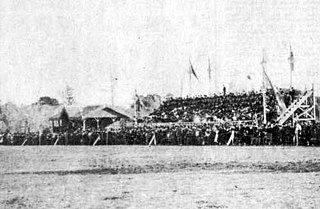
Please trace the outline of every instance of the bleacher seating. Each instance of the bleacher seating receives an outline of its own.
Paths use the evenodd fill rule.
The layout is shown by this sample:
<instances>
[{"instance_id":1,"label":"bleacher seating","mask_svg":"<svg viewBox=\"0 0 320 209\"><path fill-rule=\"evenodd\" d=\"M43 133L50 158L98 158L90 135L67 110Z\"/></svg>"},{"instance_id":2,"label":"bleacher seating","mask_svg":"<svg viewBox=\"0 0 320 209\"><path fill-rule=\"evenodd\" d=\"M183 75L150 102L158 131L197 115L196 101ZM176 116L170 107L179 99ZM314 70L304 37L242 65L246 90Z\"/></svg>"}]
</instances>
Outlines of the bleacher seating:
<instances>
[{"instance_id":1,"label":"bleacher seating","mask_svg":"<svg viewBox=\"0 0 320 209\"><path fill-rule=\"evenodd\" d=\"M231 93L225 95L203 96L180 98L182 97L172 98L164 102L160 107L152 113L151 112L152 122L192 122L195 116L201 117L201 120L205 120L209 118L213 118L225 120L231 120L235 121L240 120L251 120L262 117L263 105L262 93L251 91L253 92L237 94ZM277 116L276 109L276 102L275 97L272 91L267 91L267 101L268 115L269 119L273 119Z\"/></svg>"}]
</instances>

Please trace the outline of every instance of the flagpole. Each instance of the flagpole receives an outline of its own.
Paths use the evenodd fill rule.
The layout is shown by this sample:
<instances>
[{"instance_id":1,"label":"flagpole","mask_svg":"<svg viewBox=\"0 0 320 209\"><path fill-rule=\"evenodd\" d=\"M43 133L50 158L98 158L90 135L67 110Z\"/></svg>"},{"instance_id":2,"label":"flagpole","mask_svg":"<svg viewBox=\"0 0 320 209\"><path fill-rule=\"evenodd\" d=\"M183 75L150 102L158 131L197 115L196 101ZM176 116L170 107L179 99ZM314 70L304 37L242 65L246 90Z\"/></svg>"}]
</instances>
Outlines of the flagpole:
<instances>
[{"instance_id":1,"label":"flagpole","mask_svg":"<svg viewBox=\"0 0 320 209\"><path fill-rule=\"evenodd\" d=\"M211 77L211 72L212 74L210 63L210 58L208 58L208 67L209 81L209 96L212 92L212 87L211 84L212 86Z\"/></svg>"},{"instance_id":2,"label":"flagpole","mask_svg":"<svg viewBox=\"0 0 320 209\"><path fill-rule=\"evenodd\" d=\"M134 99L134 110L136 121L137 119L137 115L138 117L137 110L137 106L136 102L137 104L136 98L137 100L137 91L135 88Z\"/></svg>"},{"instance_id":3,"label":"flagpole","mask_svg":"<svg viewBox=\"0 0 320 209\"><path fill-rule=\"evenodd\" d=\"M290 68L290 90L292 86L292 70Z\"/></svg>"},{"instance_id":4,"label":"flagpole","mask_svg":"<svg viewBox=\"0 0 320 209\"><path fill-rule=\"evenodd\" d=\"M262 68L262 86L263 102L263 124L266 124L267 123L266 112L266 94L265 77L265 68L266 62L265 57L265 53L263 50L263 57L261 62Z\"/></svg>"},{"instance_id":5,"label":"flagpole","mask_svg":"<svg viewBox=\"0 0 320 209\"><path fill-rule=\"evenodd\" d=\"M110 74L111 86L111 105L114 106L114 79L112 73Z\"/></svg>"},{"instance_id":6,"label":"flagpole","mask_svg":"<svg viewBox=\"0 0 320 209\"><path fill-rule=\"evenodd\" d=\"M190 69L189 76L189 96L191 96L191 71Z\"/></svg>"},{"instance_id":7,"label":"flagpole","mask_svg":"<svg viewBox=\"0 0 320 209\"><path fill-rule=\"evenodd\" d=\"M290 90L292 86L292 74L291 61L291 44L290 46L290 55L289 59L290 73Z\"/></svg>"},{"instance_id":8,"label":"flagpole","mask_svg":"<svg viewBox=\"0 0 320 209\"><path fill-rule=\"evenodd\" d=\"M265 85L264 81L263 80L263 123L266 124L267 123L266 114L266 93L265 90L266 92ZM264 75L263 74L263 78L264 80Z\"/></svg>"},{"instance_id":9,"label":"flagpole","mask_svg":"<svg viewBox=\"0 0 320 209\"><path fill-rule=\"evenodd\" d=\"M214 27L214 51L215 49L214 56L214 74L213 72L214 80L214 93L217 94L219 93L218 88L218 68L217 70L218 57L217 52L218 54L217 45L218 34L218 30L217 23L218 25L217 8L217 1L214 1L214 22L215 20Z\"/></svg>"},{"instance_id":10,"label":"flagpole","mask_svg":"<svg viewBox=\"0 0 320 209\"><path fill-rule=\"evenodd\" d=\"M293 56L291 46L290 44L290 55L289 59L290 73L290 90L292 86L292 78L293 64Z\"/></svg>"},{"instance_id":11,"label":"flagpole","mask_svg":"<svg viewBox=\"0 0 320 209\"><path fill-rule=\"evenodd\" d=\"M191 85L191 74L192 72L191 67L192 69L191 65L192 67L191 61L189 58L189 65L190 63L189 69L188 73L189 71L189 95L191 98L191 88L192 90Z\"/></svg>"},{"instance_id":12,"label":"flagpole","mask_svg":"<svg viewBox=\"0 0 320 209\"><path fill-rule=\"evenodd\" d=\"M180 97L184 96L183 95L183 84L185 76L185 73L184 75L180 82Z\"/></svg>"}]
</instances>

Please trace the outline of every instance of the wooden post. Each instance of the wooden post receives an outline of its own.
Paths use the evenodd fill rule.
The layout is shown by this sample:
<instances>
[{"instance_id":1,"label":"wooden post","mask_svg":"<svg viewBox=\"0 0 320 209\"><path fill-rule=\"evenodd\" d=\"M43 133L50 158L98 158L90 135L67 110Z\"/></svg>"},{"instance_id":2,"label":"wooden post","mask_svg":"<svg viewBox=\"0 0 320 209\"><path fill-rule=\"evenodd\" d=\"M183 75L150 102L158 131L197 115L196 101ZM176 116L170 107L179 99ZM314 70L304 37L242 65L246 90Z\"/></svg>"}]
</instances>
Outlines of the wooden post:
<instances>
[{"instance_id":1,"label":"wooden post","mask_svg":"<svg viewBox=\"0 0 320 209\"><path fill-rule=\"evenodd\" d=\"M314 119L316 122L317 117L316 116L316 103L315 90L314 83L312 83L312 87L313 97L313 109Z\"/></svg>"},{"instance_id":2,"label":"wooden post","mask_svg":"<svg viewBox=\"0 0 320 209\"><path fill-rule=\"evenodd\" d=\"M191 67L190 65L189 76L189 96L191 97L192 92L191 81ZM190 64L191 64L191 63L190 62Z\"/></svg>"},{"instance_id":3,"label":"wooden post","mask_svg":"<svg viewBox=\"0 0 320 209\"><path fill-rule=\"evenodd\" d=\"M59 132L61 132L61 123L59 118L58 120Z\"/></svg>"},{"instance_id":4,"label":"wooden post","mask_svg":"<svg viewBox=\"0 0 320 209\"><path fill-rule=\"evenodd\" d=\"M233 144L234 136L234 130L232 130L231 133L230 137L227 143L227 147L228 146L231 144Z\"/></svg>"},{"instance_id":5,"label":"wooden post","mask_svg":"<svg viewBox=\"0 0 320 209\"><path fill-rule=\"evenodd\" d=\"M265 75L266 61L265 52L263 49L263 57L261 62L262 70L262 89L263 93L262 91L263 97L263 124L266 124L267 123L266 114L266 95L267 89L265 83Z\"/></svg>"},{"instance_id":6,"label":"wooden post","mask_svg":"<svg viewBox=\"0 0 320 209\"><path fill-rule=\"evenodd\" d=\"M25 135L27 133L28 125L28 120L26 120L25 123Z\"/></svg>"},{"instance_id":7,"label":"wooden post","mask_svg":"<svg viewBox=\"0 0 320 209\"><path fill-rule=\"evenodd\" d=\"M57 139L54 144L54 146L56 146L60 138L60 134L59 136L58 134Z\"/></svg>"},{"instance_id":8,"label":"wooden post","mask_svg":"<svg viewBox=\"0 0 320 209\"><path fill-rule=\"evenodd\" d=\"M22 144L21 146L24 146L25 144L28 140L28 138L26 138Z\"/></svg>"},{"instance_id":9,"label":"wooden post","mask_svg":"<svg viewBox=\"0 0 320 209\"><path fill-rule=\"evenodd\" d=\"M95 146L98 141L101 140L100 134L95 141L92 146Z\"/></svg>"},{"instance_id":10,"label":"wooden post","mask_svg":"<svg viewBox=\"0 0 320 209\"><path fill-rule=\"evenodd\" d=\"M83 119L83 131L87 130L86 129L86 119Z\"/></svg>"},{"instance_id":11,"label":"wooden post","mask_svg":"<svg viewBox=\"0 0 320 209\"><path fill-rule=\"evenodd\" d=\"M291 44L290 46L290 54L288 60L289 60L290 70L290 88L289 86L290 90L292 86L292 73L294 69L294 59L291 47Z\"/></svg>"},{"instance_id":12,"label":"wooden post","mask_svg":"<svg viewBox=\"0 0 320 209\"><path fill-rule=\"evenodd\" d=\"M209 87L208 91L209 89L208 95L211 95L212 93L212 91L211 82L212 84L211 79L211 74L212 72L210 64L210 59L208 56L208 72L209 76L208 74L209 78Z\"/></svg>"},{"instance_id":13,"label":"wooden post","mask_svg":"<svg viewBox=\"0 0 320 209\"><path fill-rule=\"evenodd\" d=\"M219 130L217 128L215 131L215 135L214 142L217 143L218 143L218 138Z\"/></svg>"},{"instance_id":14,"label":"wooden post","mask_svg":"<svg viewBox=\"0 0 320 209\"><path fill-rule=\"evenodd\" d=\"M108 145L108 140L109 130L107 130L106 135L106 145Z\"/></svg>"},{"instance_id":15,"label":"wooden post","mask_svg":"<svg viewBox=\"0 0 320 209\"><path fill-rule=\"evenodd\" d=\"M97 126L97 130L100 130L100 124L99 123L100 119L95 119L97 124L96 128Z\"/></svg>"},{"instance_id":16,"label":"wooden post","mask_svg":"<svg viewBox=\"0 0 320 209\"><path fill-rule=\"evenodd\" d=\"M150 147L153 141L155 147L156 145L156 137L154 132L153 135L148 145Z\"/></svg>"},{"instance_id":17,"label":"wooden post","mask_svg":"<svg viewBox=\"0 0 320 209\"><path fill-rule=\"evenodd\" d=\"M39 135L39 145L41 145L41 134L42 136L40 129L38 133Z\"/></svg>"}]
</instances>

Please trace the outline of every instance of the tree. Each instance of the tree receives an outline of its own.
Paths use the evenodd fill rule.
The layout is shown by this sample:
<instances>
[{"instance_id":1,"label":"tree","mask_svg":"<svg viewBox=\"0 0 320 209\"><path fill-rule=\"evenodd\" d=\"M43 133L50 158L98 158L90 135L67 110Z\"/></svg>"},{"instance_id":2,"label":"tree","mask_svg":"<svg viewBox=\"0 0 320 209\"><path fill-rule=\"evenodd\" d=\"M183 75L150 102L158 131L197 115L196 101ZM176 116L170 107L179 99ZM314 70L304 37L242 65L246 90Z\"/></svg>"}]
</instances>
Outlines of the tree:
<instances>
[{"instance_id":1,"label":"tree","mask_svg":"<svg viewBox=\"0 0 320 209\"><path fill-rule=\"evenodd\" d=\"M43 96L45 97L40 97L38 103L38 104L43 105L59 105L59 104L58 100L54 98L50 98L49 96Z\"/></svg>"}]
</instances>

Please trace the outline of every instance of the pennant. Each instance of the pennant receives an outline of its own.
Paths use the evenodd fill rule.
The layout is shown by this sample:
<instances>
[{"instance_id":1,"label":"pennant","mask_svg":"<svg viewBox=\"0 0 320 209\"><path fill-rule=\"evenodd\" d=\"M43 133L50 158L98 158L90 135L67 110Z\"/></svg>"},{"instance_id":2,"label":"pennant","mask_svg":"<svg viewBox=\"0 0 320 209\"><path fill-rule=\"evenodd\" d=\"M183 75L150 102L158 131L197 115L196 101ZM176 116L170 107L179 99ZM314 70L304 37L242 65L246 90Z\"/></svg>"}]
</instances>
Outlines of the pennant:
<instances>
[{"instance_id":1,"label":"pennant","mask_svg":"<svg viewBox=\"0 0 320 209\"><path fill-rule=\"evenodd\" d=\"M190 65L190 72L189 73L194 75L194 77L198 80L199 80L192 65L191 61L189 59Z\"/></svg>"}]
</instances>

